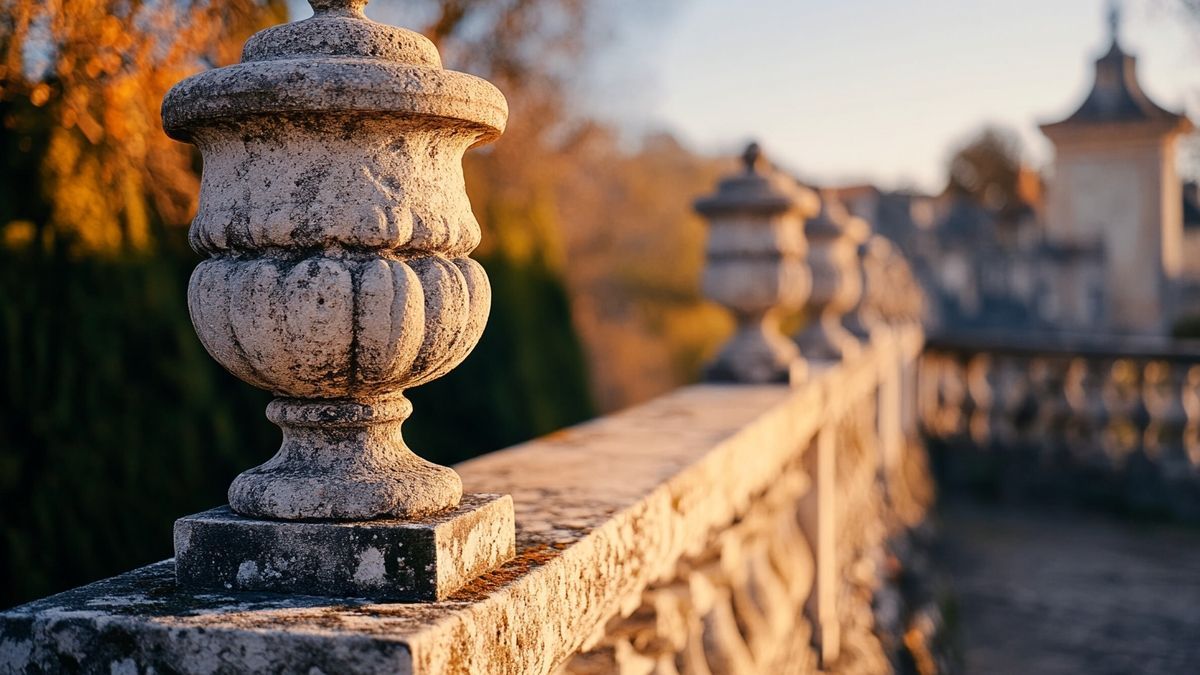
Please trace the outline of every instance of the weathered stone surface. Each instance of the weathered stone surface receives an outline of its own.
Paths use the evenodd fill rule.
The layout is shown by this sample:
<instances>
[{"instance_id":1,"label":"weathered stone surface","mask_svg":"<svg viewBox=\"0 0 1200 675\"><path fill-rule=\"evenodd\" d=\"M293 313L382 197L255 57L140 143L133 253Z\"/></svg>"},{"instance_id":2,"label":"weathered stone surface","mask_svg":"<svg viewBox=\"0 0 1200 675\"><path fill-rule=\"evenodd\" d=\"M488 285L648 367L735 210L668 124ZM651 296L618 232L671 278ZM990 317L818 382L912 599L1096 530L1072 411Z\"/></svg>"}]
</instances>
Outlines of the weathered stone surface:
<instances>
[{"instance_id":1,"label":"weathered stone surface","mask_svg":"<svg viewBox=\"0 0 1200 675\"><path fill-rule=\"evenodd\" d=\"M779 311L800 308L809 289L809 275L803 264L805 244L802 228L804 218L816 211L816 195L766 163L757 144L751 143L743 154L744 170L722 180L714 194L696 201L695 209L709 220L707 259L703 281L704 294L731 310L737 322L737 331L706 371L707 380L755 383L787 382L792 364L799 356L797 348L779 329Z\"/></svg>"},{"instance_id":2,"label":"weathered stone surface","mask_svg":"<svg viewBox=\"0 0 1200 675\"><path fill-rule=\"evenodd\" d=\"M481 79L443 69L435 46L417 33L372 22L362 14L363 0L319 0L312 19L263 30L248 41L240 64L199 74L176 85L163 100L163 123L168 135L197 145L205 158L199 209L189 235L194 249L210 257L198 266L189 285L189 307L199 338L213 357L239 378L279 395L268 414L284 431L284 444L274 459L237 477L228 495L236 512L256 518L361 520L379 517L417 518L455 506L463 493L460 478L450 469L422 461L404 444L400 426L412 411L402 392L445 374L467 356L482 334L490 304L490 288L484 270L467 256L479 244L480 232L465 191L461 159L468 147L493 140L503 131L508 108L499 90Z\"/></svg>"},{"instance_id":3,"label":"weathered stone surface","mask_svg":"<svg viewBox=\"0 0 1200 675\"><path fill-rule=\"evenodd\" d=\"M512 494L517 517L517 557L438 602L410 604L227 592L193 594L176 586L170 563L162 563L0 614L0 672L22 672L28 667L59 671L81 663L92 670L131 669L192 673L276 670L282 672L549 673L570 662L573 669L619 662L635 672L647 663L686 662L685 672L748 672L748 664L765 664L766 672L812 672L815 652L806 645L814 616L797 613L817 573L831 586L833 601L849 603L842 639L845 664L873 664L878 649L861 609L868 606L871 546L877 544L882 501L869 489L876 474L870 412L879 398L880 377L896 377L895 359L914 359L918 334L881 331L859 358L822 367L797 386L709 385L685 388L650 403L457 466L470 490ZM828 481L820 493L840 497L829 512L846 523L844 541L836 536L823 557L832 566L814 568L815 540L797 531L798 499L807 499L818 481ZM807 468L814 439L823 430L853 446L842 462L813 473Z\"/></svg>"},{"instance_id":4,"label":"weathered stone surface","mask_svg":"<svg viewBox=\"0 0 1200 675\"><path fill-rule=\"evenodd\" d=\"M715 541L698 554L683 558L671 580L652 585L643 595L640 605L631 614L610 619L599 643L574 656L561 671L563 675L660 672L708 673L713 672L790 674L815 672L816 666L812 629L803 612L814 579L812 550L798 520L796 506L812 485L801 455L782 470L777 480L758 499L746 516L718 535Z\"/></svg>"},{"instance_id":5,"label":"weathered stone surface","mask_svg":"<svg viewBox=\"0 0 1200 675\"><path fill-rule=\"evenodd\" d=\"M339 597L362 597L376 600L421 601L441 600L473 579L512 558L515 552L513 507L510 496L468 494L454 510L412 522L391 519L347 522L270 521L245 518L224 507L177 520L174 533L178 585L199 590L234 591L265 591Z\"/></svg>"},{"instance_id":6,"label":"weathered stone surface","mask_svg":"<svg viewBox=\"0 0 1200 675\"><path fill-rule=\"evenodd\" d=\"M813 384L793 391L783 386L702 386L682 390L640 407L458 465L470 489L512 493L517 515L517 558L439 602L413 605L230 593L194 594L177 588L168 562L14 609L2 615L2 659L10 672L34 663L50 669L63 660L113 654L112 661L187 673L216 672L219 668L255 670L269 649L304 672L313 646L325 641L331 650L316 663L326 672L547 673L562 662L612 617L636 608L650 582L671 579L682 556L702 552L710 538L751 507L755 496L777 479L780 468L797 457L819 422L820 386ZM373 670L364 663L389 665Z\"/></svg>"}]
</instances>

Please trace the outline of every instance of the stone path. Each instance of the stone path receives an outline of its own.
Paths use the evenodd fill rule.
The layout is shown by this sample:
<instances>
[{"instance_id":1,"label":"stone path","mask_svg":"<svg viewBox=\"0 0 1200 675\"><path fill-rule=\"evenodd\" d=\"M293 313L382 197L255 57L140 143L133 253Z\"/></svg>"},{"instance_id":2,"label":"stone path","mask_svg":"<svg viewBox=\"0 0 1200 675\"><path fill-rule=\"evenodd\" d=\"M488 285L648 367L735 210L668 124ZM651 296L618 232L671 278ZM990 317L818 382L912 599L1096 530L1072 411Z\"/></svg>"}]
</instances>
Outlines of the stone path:
<instances>
[{"instance_id":1,"label":"stone path","mask_svg":"<svg viewBox=\"0 0 1200 675\"><path fill-rule=\"evenodd\" d=\"M1054 511L1018 510L953 502L942 506L944 562L957 596L957 625L967 673L974 675L1143 674L1147 675L1200 673L1200 529L1122 520L1106 516Z\"/></svg>"}]
</instances>

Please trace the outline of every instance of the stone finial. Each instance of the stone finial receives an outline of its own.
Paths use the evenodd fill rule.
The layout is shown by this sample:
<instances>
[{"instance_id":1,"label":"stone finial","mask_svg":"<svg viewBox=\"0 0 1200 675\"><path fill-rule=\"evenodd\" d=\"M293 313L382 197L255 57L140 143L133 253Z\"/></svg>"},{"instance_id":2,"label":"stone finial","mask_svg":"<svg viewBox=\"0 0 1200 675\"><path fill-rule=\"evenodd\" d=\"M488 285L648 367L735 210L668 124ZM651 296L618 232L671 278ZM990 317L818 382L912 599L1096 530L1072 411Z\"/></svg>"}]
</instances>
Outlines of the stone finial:
<instances>
[{"instance_id":1,"label":"stone finial","mask_svg":"<svg viewBox=\"0 0 1200 675\"><path fill-rule=\"evenodd\" d=\"M761 146L756 142L750 142L746 147L741 155L744 167L746 173L752 174L757 172L762 158Z\"/></svg>"},{"instance_id":2,"label":"stone finial","mask_svg":"<svg viewBox=\"0 0 1200 675\"><path fill-rule=\"evenodd\" d=\"M1107 21L1110 40L1112 44L1118 44L1121 24L1121 5L1119 0L1110 0L1107 15Z\"/></svg>"},{"instance_id":3,"label":"stone finial","mask_svg":"<svg viewBox=\"0 0 1200 675\"><path fill-rule=\"evenodd\" d=\"M283 429L283 445L271 460L236 477L229 491L230 506L241 517L293 521L397 518L412 521L455 510L462 495L462 482L454 470L419 459L405 444L400 427L413 410L403 391L443 375L463 360L480 338L490 307L490 287L483 269L469 257L481 235L467 198L461 161L466 149L498 138L507 118L507 102L496 88L480 78L443 69L435 45L418 33L370 21L362 13L366 0L312 0L313 18L266 29L248 39L241 64L202 73L177 84L163 100L164 128L171 137L198 145L204 160L200 206L190 231L191 245L207 258L195 269L189 288L189 307L197 333L210 354L237 377L276 394L267 416Z\"/></svg>"},{"instance_id":4,"label":"stone finial","mask_svg":"<svg viewBox=\"0 0 1200 675\"><path fill-rule=\"evenodd\" d=\"M862 291L862 280L859 267L858 246L869 231L869 226L861 219L850 215L832 191L822 191L819 215L807 222L805 232L809 245L807 261L812 274L812 289L807 306L809 318L806 328L795 337L804 358L829 361L855 356L860 350L861 344L841 323L841 317L857 303Z\"/></svg>"},{"instance_id":5,"label":"stone finial","mask_svg":"<svg viewBox=\"0 0 1200 675\"><path fill-rule=\"evenodd\" d=\"M757 143L750 143L742 155L745 170L723 179L714 194L696 201L695 209L709 220L710 230L703 284L705 295L733 311L737 322L737 332L708 368L707 379L757 383L786 380L798 356L797 349L780 330L778 313L782 309L800 307L809 289L809 278L803 263L804 250L803 219L816 211L816 196L767 164Z\"/></svg>"}]
</instances>

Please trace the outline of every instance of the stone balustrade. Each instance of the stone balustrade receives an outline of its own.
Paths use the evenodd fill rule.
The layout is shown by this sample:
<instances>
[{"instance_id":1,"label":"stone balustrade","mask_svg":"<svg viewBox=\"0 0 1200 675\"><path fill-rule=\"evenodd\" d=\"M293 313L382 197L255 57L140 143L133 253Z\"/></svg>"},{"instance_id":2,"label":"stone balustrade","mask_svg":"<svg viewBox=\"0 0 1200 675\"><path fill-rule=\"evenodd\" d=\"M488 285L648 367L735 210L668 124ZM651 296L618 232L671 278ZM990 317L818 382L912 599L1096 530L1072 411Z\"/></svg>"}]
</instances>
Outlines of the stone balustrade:
<instances>
[{"instance_id":1,"label":"stone balustrade","mask_svg":"<svg viewBox=\"0 0 1200 675\"><path fill-rule=\"evenodd\" d=\"M992 335L986 338L964 336L932 340L920 362L920 420L932 450L950 481L1010 492L1030 492L1045 496L1067 496L1110 507L1118 506L1194 520L1200 518L1200 348L1181 341L1107 337L1102 339Z\"/></svg>"},{"instance_id":2,"label":"stone balustrade","mask_svg":"<svg viewBox=\"0 0 1200 675\"><path fill-rule=\"evenodd\" d=\"M727 673L886 672L892 644L879 638L879 618L872 611L872 600L890 591L887 541L920 522L930 495L914 424L902 415L922 341L920 329L910 325L876 332L855 359L830 365L798 385L691 385L644 405L457 465L468 492L511 494L516 512L516 557L437 602L407 603L259 592L195 591L178 584L169 560L0 614L0 672L83 670L198 673L233 672L567 673L634 672Z\"/></svg>"}]
</instances>

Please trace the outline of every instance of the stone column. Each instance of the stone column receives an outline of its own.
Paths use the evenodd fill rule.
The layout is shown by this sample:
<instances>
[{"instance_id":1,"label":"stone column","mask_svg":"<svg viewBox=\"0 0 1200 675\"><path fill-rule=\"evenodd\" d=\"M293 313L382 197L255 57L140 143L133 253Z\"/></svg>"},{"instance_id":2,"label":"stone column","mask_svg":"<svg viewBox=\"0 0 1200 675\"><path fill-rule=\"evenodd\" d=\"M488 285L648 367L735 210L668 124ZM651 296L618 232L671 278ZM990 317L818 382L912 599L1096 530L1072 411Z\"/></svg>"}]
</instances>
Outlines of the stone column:
<instances>
[{"instance_id":1,"label":"stone column","mask_svg":"<svg viewBox=\"0 0 1200 675\"><path fill-rule=\"evenodd\" d=\"M462 482L454 470L422 460L405 445L400 426L413 410L403 390L437 378L459 364L477 343L487 319L491 292L484 270L468 256L481 238L467 198L461 162L465 150L498 138L508 115L503 94L485 80L443 69L435 45L418 33L369 21L362 12L367 0L311 0L313 18L267 29L249 38L240 64L199 74L176 85L163 100L164 128L171 137L198 145L204 160L199 211L190 230L191 245L208 258L195 269L189 288L189 307L199 338L212 356L240 379L276 394L266 413L283 431L283 445L271 460L236 477L229 491L230 508L178 520L175 532L177 574L181 584L220 589L261 590L419 600L439 598L514 554L513 512L509 496L462 494Z\"/></svg>"},{"instance_id":2,"label":"stone column","mask_svg":"<svg viewBox=\"0 0 1200 675\"><path fill-rule=\"evenodd\" d=\"M841 324L842 316L857 303L862 291L862 283L857 252L859 240L865 238L861 231L868 225L859 218L850 215L834 194L826 192L821 195L821 207L817 216L806 223L805 234L809 244L808 263L812 276L812 289L807 306L809 316L807 326L795 337L802 354L808 360L835 361L856 356L861 350L861 343Z\"/></svg>"},{"instance_id":3,"label":"stone column","mask_svg":"<svg viewBox=\"0 0 1200 675\"><path fill-rule=\"evenodd\" d=\"M706 380L754 383L786 381L799 356L796 346L779 330L780 310L800 308L809 289L809 277L803 262L805 247L802 221L816 211L816 196L767 164L758 145L752 142L743 153L743 170L722 180L714 194L696 201L695 210L708 219L710 227L703 284L705 295L733 311L738 329L706 371Z\"/></svg>"}]
</instances>

